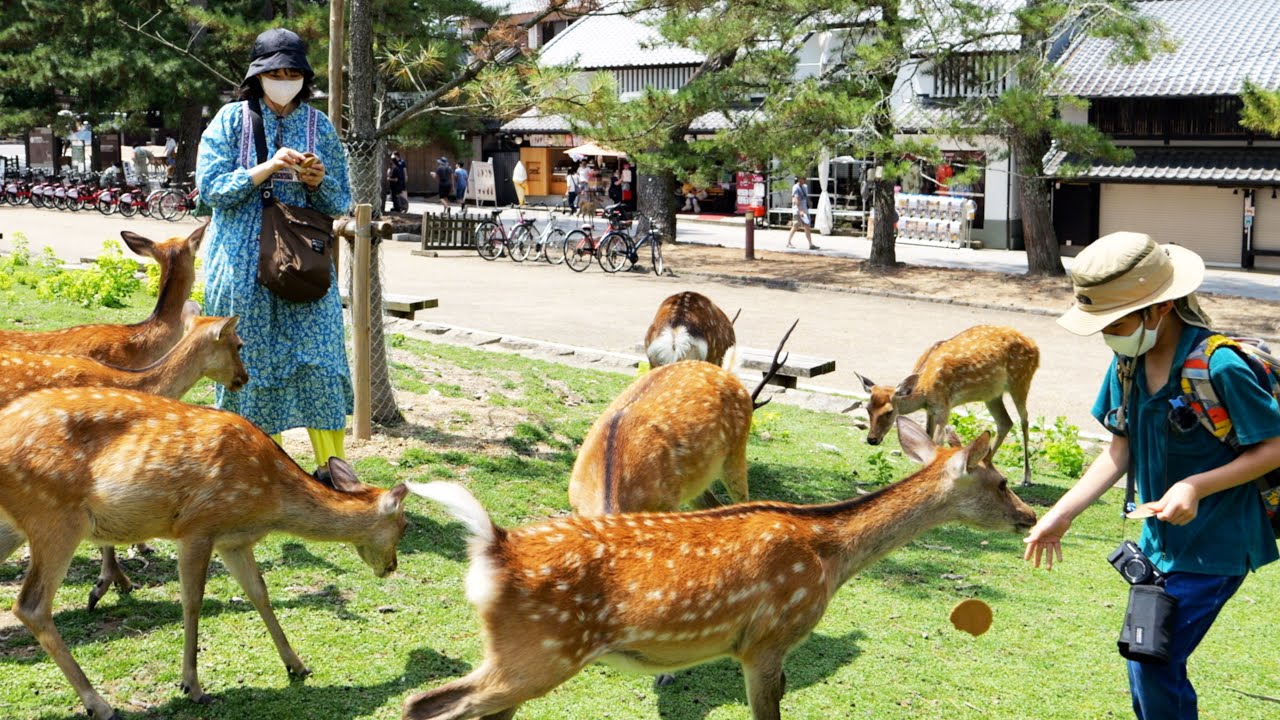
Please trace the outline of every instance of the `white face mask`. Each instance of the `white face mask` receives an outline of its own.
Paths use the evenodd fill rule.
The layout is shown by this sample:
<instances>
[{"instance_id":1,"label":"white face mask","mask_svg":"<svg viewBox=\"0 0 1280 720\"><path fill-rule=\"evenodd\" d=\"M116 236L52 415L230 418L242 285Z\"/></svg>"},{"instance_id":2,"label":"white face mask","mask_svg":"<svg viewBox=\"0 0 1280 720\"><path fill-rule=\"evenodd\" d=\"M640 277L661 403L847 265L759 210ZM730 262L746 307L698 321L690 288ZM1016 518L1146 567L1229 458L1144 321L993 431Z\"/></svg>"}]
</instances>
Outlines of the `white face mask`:
<instances>
[{"instance_id":1,"label":"white face mask","mask_svg":"<svg viewBox=\"0 0 1280 720\"><path fill-rule=\"evenodd\" d=\"M1153 348L1157 340L1159 328L1165 317L1161 317L1155 328L1148 330L1145 324L1145 318L1133 332L1127 335L1117 335L1103 334L1104 342L1116 353L1127 358L1136 358Z\"/></svg>"},{"instance_id":2,"label":"white face mask","mask_svg":"<svg viewBox=\"0 0 1280 720\"><path fill-rule=\"evenodd\" d=\"M261 82L264 95L275 104L279 106L286 106L294 100L301 90L304 83L304 79L288 80L280 80L262 77Z\"/></svg>"}]
</instances>

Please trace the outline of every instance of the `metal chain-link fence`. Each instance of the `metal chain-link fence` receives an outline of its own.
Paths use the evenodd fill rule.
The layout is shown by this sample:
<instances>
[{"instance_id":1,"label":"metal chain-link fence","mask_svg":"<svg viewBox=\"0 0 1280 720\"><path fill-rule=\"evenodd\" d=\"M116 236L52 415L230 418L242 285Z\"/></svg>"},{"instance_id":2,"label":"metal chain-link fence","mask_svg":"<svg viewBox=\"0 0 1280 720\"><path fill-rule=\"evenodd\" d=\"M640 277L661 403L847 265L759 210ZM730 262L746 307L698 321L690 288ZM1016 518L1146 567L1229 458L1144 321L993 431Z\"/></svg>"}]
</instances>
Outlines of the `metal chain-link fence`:
<instances>
[{"instance_id":1,"label":"metal chain-link fence","mask_svg":"<svg viewBox=\"0 0 1280 720\"><path fill-rule=\"evenodd\" d=\"M379 238L374 236L370 255L370 382L371 388L370 403L373 422L384 425L395 425L403 421L390 380L384 322L385 275ZM348 138L345 143L347 152L350 181L354 204L367 203L372 204L374 220L382 214L382 185L385 172L385 145L380 139ZM351 297L354 242L344 238L340 282L346 297ZM352 358L354 371L354 356L349 343L347 356Z\"/></svg>"}]
</instances>

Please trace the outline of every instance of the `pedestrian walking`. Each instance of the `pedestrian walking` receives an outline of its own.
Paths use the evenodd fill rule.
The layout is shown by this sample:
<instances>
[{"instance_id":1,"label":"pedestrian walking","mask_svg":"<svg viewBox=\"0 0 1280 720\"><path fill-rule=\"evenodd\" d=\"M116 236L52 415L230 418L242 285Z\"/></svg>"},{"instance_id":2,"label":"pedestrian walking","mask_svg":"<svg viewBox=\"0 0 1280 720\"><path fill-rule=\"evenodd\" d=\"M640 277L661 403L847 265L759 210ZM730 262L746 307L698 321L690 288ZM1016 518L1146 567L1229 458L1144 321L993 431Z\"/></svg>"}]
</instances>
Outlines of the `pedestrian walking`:
<instances>
[{"instance_id":1,"label":"pedestrian walking","mask_svg":"<svg viewBox=\"0 0 1280 720\"><path fill-rule=\"evenodd\" d=\"M455 162L453 166L453 196L460 208L464 208L466 192L468 188L469 176L467 171L461 162Z\"/></svg>"},{"instance_id":2,"label":"pedestrian walking","mask_svg":"<svg viewBox=\"0 0 1280 720\"><path fill-rule=\"evenodd\" d=\"M1061 541L1075 518L1127 473L1149 516L1143 522L1134 568L1149 563L1164 579L1132 579L1130 612L1136 610L1132 597L1171 598L1152 602L1168 610L1168 635L1142 618L1150 637L1120 645L1126 657L1133 710L1138 720L1189 720L1198 717L1197 695L1187 675L1187 661L1248 573L1278 559L1276 541L1253 480L1280 466L1280 408L1243 358L1229 348L1219 348L1202 365L1239 442L1240 453L1204 428L1188 405L1177 411L1183 399L1184 362L1214 335L1194 293L1205 277L1204 261L1192 251L1175 245L1160 246L1143 233L1119 232L1098 239L1075 257L1071 271L1076 303L1057 322L1081 337L1099 334L1115 354L1091 412L1111 434L1111 444L1028 533L1024 557L1038 565L1062 560ZM1165 663L1131 649L1157 639L1167 639ZM1260 654L1270 650L1260 643L1252 650Z\"/></svg>"},{"instance_id":3,"label":"pedestrian walking","mask_svg":"<svg viewBox=\"0 0 1280 720\"><path fill-rule=\"evenodd\" d=\"M443 206L447 211L450 207L450 201L453 191L453 173L447 157L439 157L435 173L437 180L439 198Z\"/></svg>"},{"instance_id":4,"label":"pedestrian walking","mask_svg":"<svg viewBox=\"0 0 1280 720\"><path fill-rule=\"evenodd\" d=\"M393 212L402 213L408 211L407 182L407 164L398 151L392 151L388 165L388 190L391 197Z\"/></svg>"},{"instance_id":5,"label":"pedestrian walking","mask_svg":"<svg viewBox=\"0 0 1280 720\"><path fill-rule=\"evenodd\" d=\"M821 249L813 243L811 233L812 222L809 205L809 197L805 179L796 174L791 191L791 202L793 210L793 218L786 242L786 248L793 248L792 239L797 230L803 230L809 249Z\"/></svg>"},{"instance_id":6,"label":"pedestrian walking","mask_svg":"<svg viewBox=\"0 0 1280 720\"><path fill-rule=\"evenodd\" d=\"M333 217L347 212L351 205L346 156L332 124L324 114L306 104L314 75L302 40L290 30L279 28L260 33L253 45L250 64L240 88L242 100L223 105L201 137L197 162L197 186L213 213L203 241L207 249L205 309L210 315L239 315L238 331L244 341L242 357L251 379L239 393L216 386L216 406L242 414L278 441L283 430L306 427L319 465L331 457L343 458L345 418L353 411L353 395L345 349L339 284L332 270L328 294L313 302L293 302L277 296L256 281L262 211L259 187L269 182L278 202L311 207ZM253 139L250 102L259 104L269 159L259 164Z\"/></svg>"}]
</instances>

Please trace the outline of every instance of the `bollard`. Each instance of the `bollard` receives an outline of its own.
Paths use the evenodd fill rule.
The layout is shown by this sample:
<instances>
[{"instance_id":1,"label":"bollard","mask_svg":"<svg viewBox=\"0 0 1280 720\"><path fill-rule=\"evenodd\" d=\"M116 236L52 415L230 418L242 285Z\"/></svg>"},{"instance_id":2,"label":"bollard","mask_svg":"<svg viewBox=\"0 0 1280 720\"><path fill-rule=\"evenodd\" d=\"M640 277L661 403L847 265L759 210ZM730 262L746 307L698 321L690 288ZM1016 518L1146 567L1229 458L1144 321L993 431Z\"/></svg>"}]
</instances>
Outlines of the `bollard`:
<instances>
[{"instance_id":1,"label":"bollard","mask_svg":"<svg viewBox=\"0 0 1280 720\"><path fill-rule=\"evenodd\" d=\"M745 260L755 260L754 249L754 234L755 224L754 209L752 208L743 214L746 220L745 237Z\"/></svg>"}]
</instances>

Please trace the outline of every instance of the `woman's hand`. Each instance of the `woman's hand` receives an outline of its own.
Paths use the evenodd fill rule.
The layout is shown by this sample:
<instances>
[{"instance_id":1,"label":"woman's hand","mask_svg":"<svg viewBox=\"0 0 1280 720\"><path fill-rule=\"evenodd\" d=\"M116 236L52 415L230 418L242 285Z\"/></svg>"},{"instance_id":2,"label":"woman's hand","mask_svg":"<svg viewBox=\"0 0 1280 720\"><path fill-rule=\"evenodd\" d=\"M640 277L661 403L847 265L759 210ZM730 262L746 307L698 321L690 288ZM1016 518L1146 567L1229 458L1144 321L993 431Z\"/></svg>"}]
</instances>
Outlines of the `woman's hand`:
<instances>
[{"instance_id":1,"label":"woman's hand","mask_svg":"<svg viewBox=\"0 0 1280 720\"><path fill-rule=\"evenodd\" d=\"M1186 482L1176 482L1168 489L1162 498L1147 505L1156 513L1156 519L1168 522L1174 525L1185 525L1195 519L1198 513L1199 493L1195 486Z\"/></svg>"},{"instance_id":2,"label":"woman's hand","mask_svg":"<svg viewBox=\"0 0 1280 720\"><path fill-rule=\"evenodd\" d=\"M276 152L271 161L274 167L272 172L288 169L295 169L305 161L305 155L299 151L286 147L281 147Z\"/></svg>"},{"instance_id":3,"label":"woman's hand","mask_svg":"<svg viewBox=\"0 0 1280 720\"><path fill-rule=\"evenodd\" d=\"M1070 527L1072 519L1051 510L1043 516L1031 530L1024 540L1026 547L1024 554L1024 560L1033 562L1035 567L1040 567L1043 555L1047 570L1051 570L1056 557L1057 561L1062 561L1061 539Z\"/></svg>"},{"instance_id":4,"label":"woman's hand","mask_svg":"<svg viewBox=\"0 0 1280 720\"><path fill-rule=\"evenodd\" d=\"M311 153L306 153L298 169L299 177L308 190L314 192L319 186L325 177L326 171L324 164L320 157Z\"/></svg>"}]
</instances>

